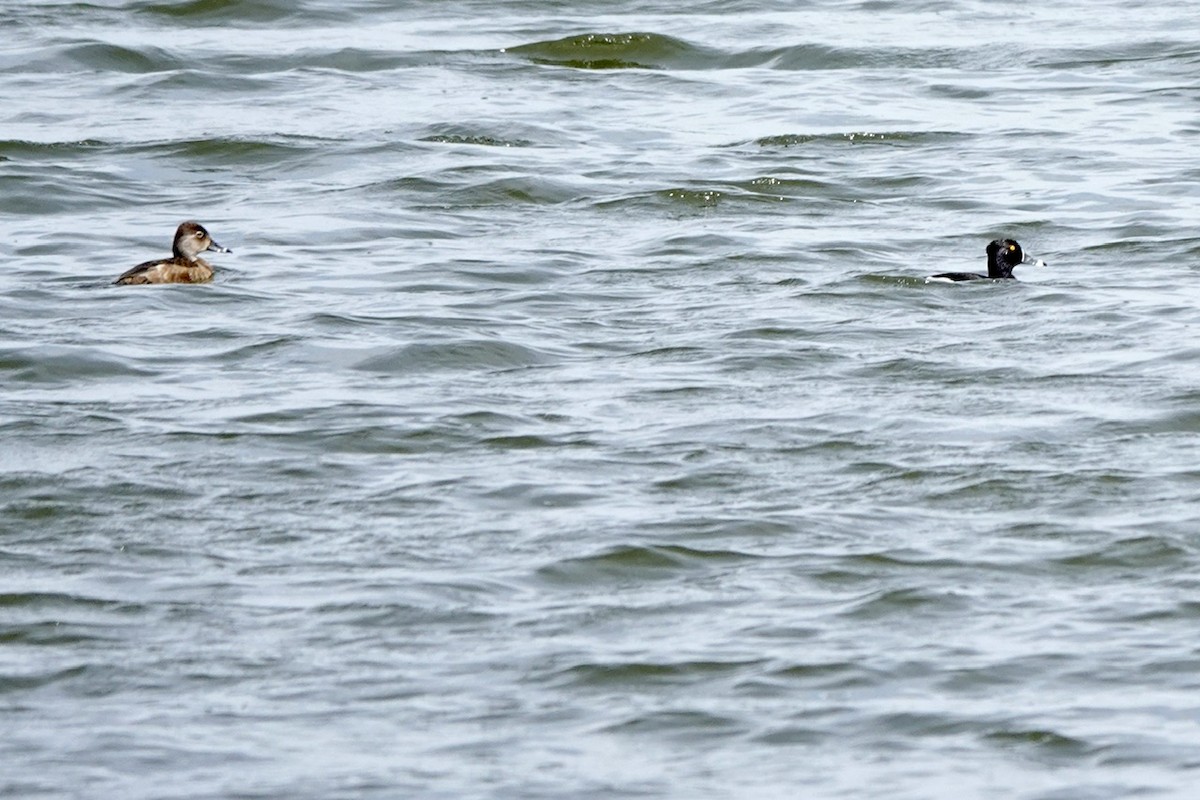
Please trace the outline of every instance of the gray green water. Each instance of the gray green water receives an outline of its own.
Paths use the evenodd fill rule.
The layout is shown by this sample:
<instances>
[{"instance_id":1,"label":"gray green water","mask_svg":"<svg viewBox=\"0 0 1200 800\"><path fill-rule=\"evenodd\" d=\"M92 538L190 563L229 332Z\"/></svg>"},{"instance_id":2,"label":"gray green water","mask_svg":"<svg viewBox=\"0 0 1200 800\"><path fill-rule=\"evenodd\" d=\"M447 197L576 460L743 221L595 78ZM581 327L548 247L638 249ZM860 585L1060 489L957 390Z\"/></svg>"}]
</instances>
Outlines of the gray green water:
<instances>
[{"instance_id":1,"label":"gray green water","mask_svg":"<svg viewBox=\"0 0 1200 800\"><path fill-rule=\"evenodd\" d=\"M1200 236L1200 40L1193 3L1048 2L593 2L98 2L0 2L0 797L43 798L1191 798L1200 779ZM167 252L173 227L191 217L232 250L209 287L111 287L127 267ZM1005 284L925 285L928 272L982 268L985 243L1009 235L1051 264Z\"/></svg>"}]
</instances>

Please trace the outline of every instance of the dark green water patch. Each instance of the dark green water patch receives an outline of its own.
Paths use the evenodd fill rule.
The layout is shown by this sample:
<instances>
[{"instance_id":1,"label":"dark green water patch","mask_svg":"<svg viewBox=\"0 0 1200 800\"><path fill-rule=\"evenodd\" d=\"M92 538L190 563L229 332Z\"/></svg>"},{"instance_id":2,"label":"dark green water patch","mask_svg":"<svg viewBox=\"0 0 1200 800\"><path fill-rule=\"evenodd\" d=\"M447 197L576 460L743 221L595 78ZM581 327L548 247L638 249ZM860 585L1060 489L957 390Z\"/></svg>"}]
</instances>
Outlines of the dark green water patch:
<instances>
[{"instance_id":1,"label":"dark green water patch","mask_svg":"<svg viewBox=\"0 0 1200 800\"><path fill-rule=\"evenodd\" d=\"M483 446L500 451L521 450L536 450L546 448L554 448L571 447L586 448L593 447L595 443L586 439L577 439L573 438L565 439L559 437L533 434L514 434L485 438L480 442Z\"/></svg>"},{"instance_id":2,"label":"dark green water patch","mask_svg":"<svg viewBox=\"0 0 1200 800\"><path fill-rule=\"evenodd\" d=\"M644 32L623 33L590 33L554 40L532 43L505 49L535 63L589 70L650 69L680 68L699 65L712 60L714 52L690 44L674 37Z\"/></svg>"},{"instance_id":3,"label":"dark green water patch","mask_svg":"<svg viewBox=\"0 0 1200 800\"><path fill-rule=\"evenodd\" d=\"M840 563L851 565L860 566L873 572L887 572L891 573L912 570L943 569L960 569L967 565L962 560L948 558L924 559L916 557L906 558L893 554L880 552L850 555L840 559Z\"/></svg>"},{"instance_id":4,"label":"dark green water patch","mask_svg":"<svg viewBox=\"0 0 1200 800\"><path fill-rule=\"evenodd\" d=\"M909 737L934 736L951 736L975 730L977 723L971 720L957 718L949 715L934 713L900 712L882 715L873 721L873 727Z\"/></svg>"},{"instance_id":5,"label":"dark green water patch","mask_svg":"<svg viewBox=\"0 0 1200 800\"><path fill-rule=\"evenodd\" d=\"M701 188L674 187L648 192L639 192L618 197L608 197L596 200L594 206L599 209L618 209L622 210L659 207L669 209L673 208L686 213L711 210L728 201L732 191L713 188ZM754 194L737 192L739 199L747 198L761 202L764 199L776 200L776 198L765 198L760 194Z\"/></svg>"},{"instance_id":6,"label":"dark green water patch","mask_svg":"<svg viewBox=\"0 0 1200 800\"><path fill-rule=\"evenodd\" d=\"M672 188L660 191L655 195L668 203L700 208L709 208L717 206L726 195L719 190L709 189Z\"/></svg>"},{"instance_id":7,"label":"dark green water patch","mask_svg":"<svg viewBox=\"0 0 1200 800\"><path fill-rule=\"evenodd\" d=\"M519 148L553 145L569 147L577 146L577 139L569 133L565 132L549 119L534 123L509 120L499 121L490 117L476 120L468 119L449 120L427 124L417 135L417 141L433 144L466 145L482 147Z\"/></svg>"},{"instance_id":8,"label":"dark green water patch","mask_svg":"<svg viewBox=\"0 0 1200 800\"><path fill-rule=\"evenodd\" d=\"M656 738L663 737L686 741L715 738L722 739L734 735L743 730L743 726L732 718L699 711L682 711L674 710L637 715L607 727L603 730L611 733L632 734L646 734Z\"/></svg>"},{"instance_id":9,"label":"dark green water patch","mask_svg":"<svg viewBox=\"0 0 1200 800\"><path fill-rule=\"evenodd\" d=\"M562 560L539 569L538 574L552 581L576 584L584 582L617 583L669 579L683 573L725 566L755 557L744 553L726 550L701 550L677 545L622 546L596 555Z\"/></svg>"},{"instance_id":10,"label":"dark green water patch","mask_svg":"<svg viewBox=\"0 0 1200 800\"><path fill-rule=\"evenodd\" d=\"M519 204L543 205L564 203L580 199L581 195L578 188L567 182L550 180L543 177L510 177L462 188L456 192L465 205L485 206Z\"/></svg>"},{"instance_id":11,"label":"dark green water patch","mask_svg":"<svg viewBox=\"0 0 1200 800\"><path fill-rule=\"evenodd\" d=\"M1186 549L1170 539L1158 536L1142 536L1107 543L1103 547L1056 560L1055 564L1074 569L1144 569L1175 566L1184 567L1191 563L1192 554Z\"/></svg>"},{"instance_id":12,"label":"dark green water patch","mask_svg":"<svg viewBox=\"0 0 1200 800\"><path fill-rule=\"evenodd\" d=\"M89 671L87 666L82 665L78 666L29 675L0 675L0 694L6 694L12 692L26 692L66 680L70 680L84 675Z\"/></svg>"},{"instance_id":13,"label":"dark green water patch","mask_svg":"<svg viewBox=\"0 0 1200 800\"><path fill-rule=\"evenodd\" d=\"M808 178L794 178L771 176L762 176L738 184L746 191L764 195L816 197L827 197L834 189L829 182Z\"/></svg>"},{"instance_id":14,"label":"dark green water patch","mask_svg":"<svg viewBox=\"0 0 1200 800\"><path fill-rule=\"evenodd\" d=\"M687 492L733 492L743 485L747 475L740 471L710 469L690 471L685 474L657 481L652 484L653 490L660 493Z\"/></svg>"},{"instance_id":15,"label":"dark green water patch","mask_svg":"<svg viewBox=\"0 0 1200 800\"><path fill-rule=\"evenodd\" d=\"M983 735L983 740L1004 750L1023 749L1040 752L1047 755L1066 757L1085 757L1094 753L1096 748L1081 740L1046 729L1013 729L1009 730L997 730Z\"/></svg>"},{"instance_id":16,"label":"dark green water patch","mask_svg":"<svg viewBox=\"0 0 1200 800\"><path fill-rule=\"evenodd\" d=\"M490 178L485 176L501 170L458 170L443 172L431 178L417 177L396 178L364 185L360 189L367 192L387 195L400 194L432 195L437 208L445 208L448 202L457 208L472 208L503 207L521 205L555 205L583 199L584 194L580 187L566 181L549 179L539 175L508 176L497 178Z\"/></svg>"},{"instance_id":17,"label":"dark green water patch","mask_svg":"<svg viewBox=\"0 0 1200 800\"><path fill-rule=\"evenodd\" d=\"M454 133L442 133L421 137L419 141L445 144L474 145L488 147L528 147L533 144L527 140L515 139L505 139L482 134Z\"/></svg>"},{"instance_id":18,"label":"dark green water patch","mask_svg":"<svg viewBox=\"0 0 1200 800\"><path fill-rule=\"evenodd\" d=\"M327 69L351 73L366 73L393 70L408 66L413 66L415 62L429 57L391 51L376 51L350 47L331 52L314 52L303 56L303 64L305 69ZM282 65L274 63L265 66L272 71L278 70Z\"/></svg>"},{"instance_id":19,"label":"dark green water patch","mask_svg":"<svg viewBox=\"0 0 1200 800\"><path fill-rule=\"evenodd\" d=\"M853 619L866 620L885 619L896 616L909 617L915 614L923 615L949 613L963 608L965 603L963 599L944 593L934 593L926 590L914 588L907 588L878 592L851 608L845 615Z\"/></svg>"},{"instance_id":20,"label":"dark green water patch","mask_svg":"<svg viewBox=\"0 0 1200 800\"><path fill-rule=\"evenodd\" d=\"M708 348L686 345L663 347L631 353L628 358L660 360L671 362L682 362L705 361L711 359L711 352ZM673 395L682 392L686 393L702 387L673 387L665 392ZM662 390L654 389L649 393L659 395Z\"/></svg>"},{"instance_id":21,"label":"dark green water patch","mask_svg":"<svg viewBox=\"0 0 1200 800\"><path fill-rule=\"evenodd\" d=\"M844 661L833 662L798 664L774 670L769 674L775 678L789 682L794 682L810 686L816 684L827 688L830 684L847 685L851 677L860 678L864 669L856 663Z\"/></svg>"},{"instance_id":22,"label":"dark green water patch","mask_svg":"<svg viewBox=\"0 0 1200 800\"><path fill-rule=\"evenodd\" d=\"M197 98L199 102L206 102L212 95L216 70L208 68L204 69L188 69L155 73L120 89L120 100L132 102L153 102L165 92L181 98L189 94ZM275 75L253 75L248 71L243 74L221 74L219 78L221 92L228 96L260 92L265 93L280 91L283 81Z\"/></svg>"},{"instance_id":23,"label":"dark green water patch","mask_svg":"<svg viewBox=\"0 0 1200 800\"><path fill-rule=\"evenodd\" d=\"M1185 65L1200 64L1200 53L1192 41L1160 40L1138 40L1094 47L1063 49L1052 52L1039 63L1040 67L1056 71L1089 70L1106 71L1111 68L1142 62L1153 62L1157 64L1180 62Z\"/></svg>"},{"instance_id":24,"label":"dark green water patch","mask_svg":"<svg viewBox=\"0 0 1200 800\"><path fill-rule=\"evenodd\" d=\"M744 184L732 183L716 187L692 187L680 186L616 197L609 197L595 201L596 208L613 208L626 209L630 207L653 206L687 212L700 211L705 212L728 205L751 205L758 207L768 204L776 205L786 198L783 193L764 191L761 186L748 182Z\"/></svg>"},{"instance_id":25,"label":"dark green water patch","mask_svg":"<svg viewBox=\"0 0 1200 800\"><path fill-rule=\"evenodd\" d=\"M857 280L869 286L893 286L907 288L918 288L926 285L926 279L922 276L910 277L876 273L870 273L857 276Z\"/></svg>"},{"instance_id":26,"label":"dark green water patch","mask_svg":"<svg viewBox=\"0 0 1200 800\"><path fill-rule=\"evenodd\" d=\"M277 139L225 137L217 137L155 143L134 148L130 152L143 152L175 159L183 159L189 163L200 161L222 166L242 165L254 167L294 161L298 157L316 155L334 144L328 140L309 137L285 137Z\"/></svg>"},{"instance_id":27,"label":"dark green water patch","mask_svg":"<svg viewBox=\"0 0 1200 800\"><path fill-rule=\"evenodd\" d=\"M10 385L22 382L37 383L66 382L84 378L95 378L140 376L149 374L118 359L101 353L90 348L57 346L11 349L0 352L0 378Z\"/></svg>"},{"instance_id":28,"label":"dark green water patch","mask_svg":"<svg viewBox=\"0 0 1200 800\"><path fill-rule=\"evenodd\" d=\"M180 69L187 64L181 57L170 54L161 48L149 47L134 49L106 43L89 43L69 47L61 55L77 65L92 70L107 72L142 74Z\"/></svg>"},{"instance_id":29,"label":"dark green water patch","mask_svg":"<svg viewBox=\"0 0 1200 800\"><path fill-rule=\"evenodd\" d=\"M655 685L670 685L689 684L698 680L736 674L745 669L759 665L760 661L747 660L743 661L688 661L669 663L632 662L603 664L593 663L576 665L560 673L576 686L592 688L623 686L634 688Z\"/></svg>"},{"instance_id":30,"label":"dark green water patch","mask_svg":"<svg viewBox=\"0 0 1200 800\"><path fill-rule=\"evenodd\" d=\"M753 738L753 742L774 746L811 746L819 744L829 739L831 734L815 728L792 726L787 726L757 735Z\"/></svg>"},{"instance_id":31,"label":"dark green water patch","mask_svg":"<svg viewBox=\"0 0 1200 800\"><path fill-rule=\"evenodd\" d=\"M364 371L381 372L392 374L445 369L508 369L545 364L554 359L548 354L515 343L489 340L439 343L416 343L398 348L391 348L357 362L356 368Z\"/></svg>"},{"instance_id":32,"label":"dark green water patch","mask_svg":"<svg viewBox=\"0 0 1200 800\"><path fill-rule=\"evenodd\" d=\"M72 157L93 152L109 146L105 141L91 139L84 139L76 141L60 141L42 142L10 139L0 141L0 157L6 160Z\"/></svg>"},{"instance_id":33,"label":"dark green water patch","mask_svg":"<svg viewBox=\"0 0 1200 800\"><path fill-rule=\"evenodd\" d=\"M145 15L192 23L208 22L219 23L271 22L295 16L304 9L291 1L270 2L263 0L191 0L191 2L173 3L149 3L141 5L137 10ZM304 12L304 17L312 17L311 12Z\"/></svg>"},{"instance_id":34,"label":"dark green water patch","mask_svg":"<svg viewBox=\"0 0 1200 800\"><path fill-rule=\"evenodd\" d=\"M946 83L947 84L936 84L926 87L926 91L931 95L945 97L957 100L963 100L974 101L986 99L990 96L991 92L987 90L978 88Z\"/></svg>"},{"instance_id":35,"label":"dark green water patch","mask_svg":"<svg viewBox=\"0 0 1200 800\"><path fill-rule=\"evenodd\" d=\"M960 139L970 138L971 134L945 131L885 131L879 132L863 131L853 132L814 134L782 134L766 136L755 139L752 143L765 148L784 148L826 144L849 145L924 146L949 142Z\"/></svg>"},{"instance_id":36,"label":"dark green water patch","mask_svg":"<svg viewBox=\"0 0 1200 800\"><path fill-rule=\"evenodd\" d=\"M86 632L80 626L60 623L56 620L29 624L15 625L0 629L0 645L21 645L39 647L67 647L96 644L114 640L116 637L106 637Z\"/></svg>"},{"instance_id":37,"label":"dark green water patch","mask_svg":"<svg viewBox=\"0 0 1200 800\"><path fill-rule=\"evenodd\" d=\"M789 341L799 339L807 335L808 329L801 327L762 326L733 331L720 337L727 340L772 341Z\"/></svg>"},{"instance_id":38,"label":"dark green water patch","mask_svg":"<svg viewBox=\"0 0 1200 800\"><path fill-rule=\"evenodd\" d=\"M9 592L0 594L0 608L9 609L36 609L41 610L49 608L79 608L117 610L128 605L124 603L56 592Z\"/></svg>"},{"instance_id":39,"label":"dark green water patch","mask_svg":"<svg viewBox=\"0 0 1200 800\"><path fill-rule=\"evenodd\" d=\"M0 212L29 217L59 213L64 211L103 208L123 208L136 203L136 185L111 174L93 170L72 170L66 167L51 166L12 170L6 175L0 175Z\"/></svg>"},{"instance_id":40,"label":"dark green water patch","mask_svg":"<svg viewBox=\"0 0 1200 800\"><path fill-rule=\"evenodd\" d=\"M699 70L764 67L784 71L802 71L893 68L927 69L953 66L963 59L962 51L933 48L844 48L815 44L803 44L777 48L721 49L700 45L667 35L647 32L600 33L596 32L514 46L503 50L526 58L535 63L590 70L653 69Z\"/></svg>"}]
</instances>

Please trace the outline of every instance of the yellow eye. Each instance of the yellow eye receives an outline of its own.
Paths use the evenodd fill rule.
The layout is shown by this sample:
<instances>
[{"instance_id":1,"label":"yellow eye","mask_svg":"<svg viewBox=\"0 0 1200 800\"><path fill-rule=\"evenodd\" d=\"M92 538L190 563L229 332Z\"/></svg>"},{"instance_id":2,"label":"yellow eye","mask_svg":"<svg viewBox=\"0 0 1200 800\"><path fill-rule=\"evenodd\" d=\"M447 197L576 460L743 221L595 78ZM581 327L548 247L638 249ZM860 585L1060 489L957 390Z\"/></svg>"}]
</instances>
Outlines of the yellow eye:
<instances>
[{"instance_id":1,"label":"yellow eye","mask_svg":"<svg viewBox=\"0 0 1200 800\"><path fill-rule=\"evenodd\" d=\"M1016 247L1015 245L1010 245L1009 248L1008 248L1010 252L1013 251L1015 251Z\"/></svg>"}]
</instances>

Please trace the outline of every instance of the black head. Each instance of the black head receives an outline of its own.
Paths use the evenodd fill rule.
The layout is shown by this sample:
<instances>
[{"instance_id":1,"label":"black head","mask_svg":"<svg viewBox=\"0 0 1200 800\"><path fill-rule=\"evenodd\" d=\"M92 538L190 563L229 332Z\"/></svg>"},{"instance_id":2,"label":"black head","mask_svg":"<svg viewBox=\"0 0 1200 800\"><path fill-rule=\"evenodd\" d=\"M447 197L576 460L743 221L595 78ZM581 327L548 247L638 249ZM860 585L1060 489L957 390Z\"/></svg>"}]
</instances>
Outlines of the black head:
<instances>
[{"instance_id":1,"label":"black head","mask_svg":"<svg viewBox=\"0 0 1200 800\"><path fill-rule=\"evenodd\" d=\"M986 248L988 259L988 276L993 279L1005 279L1014 277L1012 273L1014 268L1026 260L1025 254L1020 244L1010 239L992 241Z\"/></svg>"}]
</instances>

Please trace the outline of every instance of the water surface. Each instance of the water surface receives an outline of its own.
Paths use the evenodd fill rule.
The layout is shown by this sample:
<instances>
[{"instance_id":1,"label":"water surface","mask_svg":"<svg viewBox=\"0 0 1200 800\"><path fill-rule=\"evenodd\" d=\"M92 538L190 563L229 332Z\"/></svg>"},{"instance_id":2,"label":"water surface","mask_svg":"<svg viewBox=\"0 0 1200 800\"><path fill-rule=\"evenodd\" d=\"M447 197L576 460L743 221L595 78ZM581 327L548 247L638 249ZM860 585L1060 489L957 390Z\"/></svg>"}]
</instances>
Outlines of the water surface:
<instances>
[{"instance_id":1,"label":"water surface","mask_svg":"<svg viewBox=\"0 0 1200 800\"><path fill-rule=\"evenodd\" d=\"M1200 765L1198 385L1197 81L1200 47L1191 4L860 2L565 3L196 2L7 3L0 14L0 576L0 795L33 798L737 797L1040 798L1191 797ZM212 286L112 287L129 266L166 253L175 225L193 217L230 249ZM982 269L985 243L1006 235L1051 264L1003 284L926 285L929 272Z\"/></svg>"}]
</instances>

